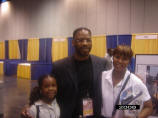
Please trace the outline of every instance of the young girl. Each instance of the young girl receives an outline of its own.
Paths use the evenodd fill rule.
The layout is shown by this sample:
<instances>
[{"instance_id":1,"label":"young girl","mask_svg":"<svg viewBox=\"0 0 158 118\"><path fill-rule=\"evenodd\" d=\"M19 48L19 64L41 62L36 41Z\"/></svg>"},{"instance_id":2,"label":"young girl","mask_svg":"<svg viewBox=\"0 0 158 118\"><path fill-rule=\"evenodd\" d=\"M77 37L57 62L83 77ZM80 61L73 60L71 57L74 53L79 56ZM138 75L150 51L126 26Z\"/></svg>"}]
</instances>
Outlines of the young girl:
<instances>
[{"instance_id":1,"label":"young girl","mask_svg":"<svg viewBox=\"0 0 158 118\"><path fill-rule=\"evenodd\" d=\"M34 118L59 118L60 116L60 111L59 106L55 98L55 97L57 93L57 83L55 77L52 75L45 75L41 77L38 80L38 87L35 87L32 91L30 97L30 104L31 106L29 110L30 115Z\"/></svg>"}]
</instances>

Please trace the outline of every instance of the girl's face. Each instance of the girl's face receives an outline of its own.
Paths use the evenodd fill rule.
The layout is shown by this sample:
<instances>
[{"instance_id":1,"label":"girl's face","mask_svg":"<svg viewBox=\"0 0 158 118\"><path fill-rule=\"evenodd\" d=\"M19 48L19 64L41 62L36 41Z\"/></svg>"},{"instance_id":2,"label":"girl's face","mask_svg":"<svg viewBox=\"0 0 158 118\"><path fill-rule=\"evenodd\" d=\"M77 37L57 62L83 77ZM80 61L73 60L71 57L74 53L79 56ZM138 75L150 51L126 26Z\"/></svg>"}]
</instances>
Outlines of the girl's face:
<instances>
[{"instance_id":1,"label":"girl's face","mask_svg":"<svg viewBox=\"0 0 158 118\"><path fill-rule=\"evenodd\" d=\"M44 97L49 100L53 100L55 96L57 93L57 84L55 79L51 77L47 77L49 78L45 78L43 81L42 87L41 88L41 92L43 96Z\"/></svg>"},{"instance_id":2,"label":"girl's face","mask_svg":"<svg viewBox=\"0 0 158 118\"><path fill-rule=\"evenodd\" d=\"M126 69L130 61L128 57L125 57L121 55L117 54L116 53L113 57L113 61L114 69L119 72L124 72Z\"/></svg>"}]
</instances>

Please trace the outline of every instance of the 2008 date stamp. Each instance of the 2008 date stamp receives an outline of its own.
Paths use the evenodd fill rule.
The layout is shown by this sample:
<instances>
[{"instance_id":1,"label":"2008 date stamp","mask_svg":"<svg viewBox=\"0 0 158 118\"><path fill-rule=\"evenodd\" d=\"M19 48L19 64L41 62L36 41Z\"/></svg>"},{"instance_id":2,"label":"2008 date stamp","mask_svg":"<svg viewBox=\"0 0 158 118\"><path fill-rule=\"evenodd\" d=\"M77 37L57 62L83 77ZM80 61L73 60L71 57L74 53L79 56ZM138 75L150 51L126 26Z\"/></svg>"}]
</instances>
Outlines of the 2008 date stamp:
<instances>
[{"instance_id":1,"label":"2008 date stamp","mask_svg":"<svg viewBox=\"0 0 158 118\"><path fill-rule=\"evenodd\" d=\"M140 105L117 105L115 106L117 110L136 110L140 109Z\"/></svg>"}]
</instances>

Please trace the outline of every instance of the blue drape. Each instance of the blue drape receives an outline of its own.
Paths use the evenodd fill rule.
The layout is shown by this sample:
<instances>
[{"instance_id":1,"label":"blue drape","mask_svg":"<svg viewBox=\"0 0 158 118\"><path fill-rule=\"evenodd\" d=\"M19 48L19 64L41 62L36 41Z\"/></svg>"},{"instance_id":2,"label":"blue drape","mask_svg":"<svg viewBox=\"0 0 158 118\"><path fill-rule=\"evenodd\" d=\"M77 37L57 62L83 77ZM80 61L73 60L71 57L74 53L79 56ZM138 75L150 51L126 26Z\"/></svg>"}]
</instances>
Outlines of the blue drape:
<instances>
[{"instance_id":1,"label":"blue drape","mask_svg":"<svg viewBox=\"0 0 158 118\"><path fill-rule=\"evenodd\" d=\"M118 35L118 42L117 40L118 44L119 45L127 45L131 46L132 35Z\"/></svg>"},{"instance_id":2,"label":"blue drape","mask_svg":"<svg viewBox=\"0 0 158 118\"><path fill-rule=\"evenodd\" d=\"M8 45L8 41L6 39L5 44L5 59L8 59L9 57L9 50L8 47L9 49Z\"/></svg>"},{"instance_id":3,"label":"blue drape","mask_svg":"<svg viewBox=\"0 0 158 118\"><path fill-rule=\"evenodd\" d=\"M50 74L52 70L52 64L48 64L36 63L37 64L32 64L31 67L31 78L32 80L36 80L41 76L45 74Z\"/></svg>"},{"instance_id":4,"label":"blue drape","mask_svg":"<svg viewBox=\"0 0 158 118\"><path fill-rule=\"evenodd\" d=\"M52 63L52 56L50 55L52 55L51 51L52 47L52 38L47 38L46 41L46 62L48 63Z\"/></svg>"},{"instance_id":5,"label":"blue drape","mask_svg":"<svg viewBox=\"0 0 158 118\"><path fill-rule=\"evenodd\" d=\"M5 75L11 76L12 75L16 75L17 71L17 66L19 62L20 64L20 60L10 60L6 61L6 70Z\"/></svg>"},{"instance_id":6,"label":"blue drape","mask_svg":"<svg viewBox=\"0 0 158 118\"><path fill-rule=\"evenodd\" d=\"M18 40L19 47L20 53L20 57L21 55L20 59L23 60L23 40Z\"/></svg>"},{"instance_id":7,"label":"blue drape","mask_svg":"<svg viewBox=\"0 0 158 118\"><path fill-rule=\"evenodd\" d=\"M129 70L134 73L135 71L135 58L132 58L132 59L128 67Z\"/></svg>"},{"instance_id":8,"label":"blue drape","mask_svg":"<svg viewBox=\"0 0 158 118\"><path fill-rule=\"evenodd\" d=\"M28 39L23 39L23 60L27 61L27 51Z\"/></svg>"},{"instance_id":9,"label":"blue drape","mask_svg":"<svg viewBox=\"0 0 158 118\"><path fill-rule=\"evenodd\" d=\"M107 43L107 49L110 48L116 48L118 44L119 45L127 45L131 46L132 35L110 35L106 37Z\"/></svg>"},{"instance_id":10,"label":"blue drape","mask_svg":"<svg viewBox=\"0 0 158 118\"><path fill-rule=\"evenodd\" d=\"M112 48L116 48L117 46L117 35L108 35L107 37L106 35L107 45L107 49Z\"/></svg>"},{"instance_id":11,"label":"blue drape","mask_svg":"<svg viewBox=\"0 0 158 118\"><path fill-rule=\"evenodd\" d=\"M51 54L52 40L52 38L43 38L38 41L40 41L39 54L39 61L45 63L51 63L52 60L51 57L52 59Z\"/></svg>"},{"instance_id":12,"label":"blue drape","mask_svg":"<svg viewBox=\"0 0 158 118\"><path fill-rule=\"evenodd\" d=\"M28 40L26 39L20 39L22 40L18 40L20 53L21 55L21 60L25 60L26 62L27 58L27 46Z\"/></svg>"},{"instance_id":13,"label":"blue drape","mask_svg":"<svg viewBox=\"0 0 158 118\"><path fill-rule=\"evenodd\" d=\"M72 56L75 50L76 49L72 46L72 42L73 38L72 37L68 37L68 56Z\"/></svg>"},{"instance_id":14,"label":"blue drape","mask_svg":"<svg viewBox=\"0 0 158 118\"><path fill-rule=\"evenodd\" d=\"M43 39L39 39L39 44L40 42L39 47L39 61L41 62L45 62L46 60L46 39L42 38Z\"/></svg>"}]
</instances>

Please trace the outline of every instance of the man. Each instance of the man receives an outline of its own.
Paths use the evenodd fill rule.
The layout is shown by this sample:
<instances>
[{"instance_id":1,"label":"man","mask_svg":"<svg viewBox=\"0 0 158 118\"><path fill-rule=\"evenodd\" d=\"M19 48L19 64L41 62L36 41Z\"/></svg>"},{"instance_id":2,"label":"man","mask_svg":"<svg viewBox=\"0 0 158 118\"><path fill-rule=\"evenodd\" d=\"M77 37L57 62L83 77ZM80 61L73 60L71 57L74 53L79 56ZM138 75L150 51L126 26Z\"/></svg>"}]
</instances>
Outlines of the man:
<instances>
[{"instance_id":1,"label":"man","mask_svg":"<svg viewBox=\"0 0 158 118\"><path fill-rule=\"evenodd\" d=\"M92 97L94 115L95 117L100 115L101 103L101 82L99 77L101 76L101 72L104 70L110 69L111 68L111 64L106 60L89 54L91 50L92 47L91 32L89 29L85 28L77 28L73 33L73 39L72 43L75 48L75 52L73 56L71 57L66 58L62 60L55 62L53 66L53 71L52 71L56 76L58 81L59 89L58 93L58 98L61 110L61 118L78 118L81 114L82 116L83 108L82 110L83 106L82 104L83 102L83 98L86 98L88 94L91 99Z\"/></svg>"},{"instance_id":2,"label":"man","mask_svg":"<svg viewBox=\"0 0 158 118\"><path fill-rule=\"evenodd\" d=\"M111 64L108 60L97 57L89 54L92 48L91 31L87 28L82 27L77 29L73 32L73 39L72 43L75 48L75 51L73 56L72 57L68 57L64 59L58 61L53 64L53 68L52 73L56 75L58 87L57 99L60 107L61 113L61 118L78 118L83 115L83 99L89 97L92 101L92 108L94 112L93 118L99 117L101 110L101 73L103 70L107 70L111 68Z\"/></svg>"}]
</instances>

